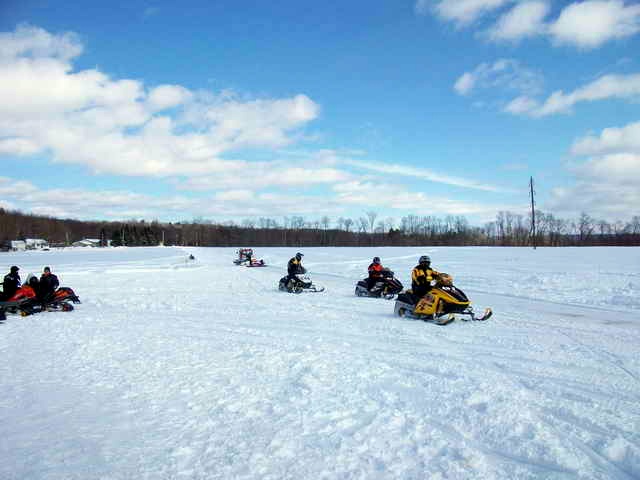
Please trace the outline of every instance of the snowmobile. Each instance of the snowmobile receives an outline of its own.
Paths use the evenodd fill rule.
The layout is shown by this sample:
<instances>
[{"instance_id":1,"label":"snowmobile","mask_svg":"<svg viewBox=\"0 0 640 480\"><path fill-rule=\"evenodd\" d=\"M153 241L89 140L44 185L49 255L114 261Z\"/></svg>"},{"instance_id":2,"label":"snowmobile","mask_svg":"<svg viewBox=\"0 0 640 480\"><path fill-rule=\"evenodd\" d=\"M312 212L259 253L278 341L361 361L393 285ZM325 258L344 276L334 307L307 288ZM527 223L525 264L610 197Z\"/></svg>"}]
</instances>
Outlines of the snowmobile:
<instances>
[{"instance_id":1,"label":"snowmobile","mask_svg":"<svg viewBox=\"0 0 640 480\"><path fill-rule=\"evenodd\" d=\"M248 267L262 267L266 266L264 260L254 258L253 254L253 250L250 248L243 248L236 251L238 257L232 261L236 265L244 265Z\"/></svg>"},{"instance_id":2,"label":"snowmobile","mask_svg":"<svg viewBox=\"0 0 640 480\"><path fill-rule=\"evenodd\" d=\"M370 290L367 288L368 284L367 279L360 280L356 285L355 290L355 295L360 296L392 299L402 291L403 287L402 283L394 277L394 272L385 267L381 272L381 276L374 284Z\"/></svg>"},{"instance_id":3,"label":"snowmobile","mask_svg":"<svg viewBox=\"0 0 640 480\"><path fill-rule=\"evenodd\" d=\"M314 284L306 273L306 269L302 268L301 273L297 274L291 279L287 276L282 277L279 281L278 287L280 291L299 294L305 292L321 292L325 290L325 288Z\"/></svg>"},{"instance_id":4,"label":"snowmobile","mask_svg":"<svg viewBox=\"0 0 640 480\"><path fill-rule=\"evenodd\" d=\"M17 290L15 294L5 301L0 302L0 320L6 319L6 312L14 313L18 313L22 316L26 316L43 311L70 311L74 309L72 303L81 303L79 298L71 288L65 287L61 287L56 290L45 299L38 299L35 290L29 285L24 285Z\"/></svg>"},{"instance_id":5,"label":"snowmobile","mask_svg":"<svg viewBox=\"0 0 640 480\"><path fill-rule=\"evenodd\" d=\"M35 312L35 310L39 303L37 300L35 291L30 285L24 285L19 287L13 295L5 300L0 302L0 318L6 319L5 312L14 313L18 313L23 316L29 315Z\"/></svg>"},{"instance_id":6,"label":"snowmobile","mask_svg":"<svg viewBox=\"0 0 640 480\"><path fill-rule=\"evenodd\" d=\"M236 251L238 257L232 261L236 265L241 265L250 261L253 255L253 250L250 248L243 248Z\"/></svg>"},{"instance_id":7,"label":"snowmobile","mask_svg":"<svg viewBox=\"0 0 640 480\"><path fill-rule=\"evenodd\" d=\"M441 325L445 325L454 321L458 315L464 320L484 321L491 317L493 311L487 307L481 316L476 316L465 293L453 285L453 278L445 273L441 273L435 279L435 283L429 292L422 298L417 298L410 289L398 295L395 304L394 313L399 316L419 319Z\"/></svg>"},{"instance_id":8,"label":"snowmobile","mask_svg":"<svg viewBox=\"0 0 640 480\"><path fill-rule=\"evenodd\" d=\"M81 302L79 298L71 288L67 287L61 287L56 290L46 299L42 301L45 311L72 311L74 308L72 304L80 304Z\"/></svg>"},{"instance_id":9,"label":"snowmobile","mask_svg":"<svg viewBox=\"0 0 640 480\"><path fill-rule=\"evenodd\" d=\"M266 267L266 265L263 259L258 260L251 257L250 261L244 266L249 267Z\"/></svg>"}]
</instances>

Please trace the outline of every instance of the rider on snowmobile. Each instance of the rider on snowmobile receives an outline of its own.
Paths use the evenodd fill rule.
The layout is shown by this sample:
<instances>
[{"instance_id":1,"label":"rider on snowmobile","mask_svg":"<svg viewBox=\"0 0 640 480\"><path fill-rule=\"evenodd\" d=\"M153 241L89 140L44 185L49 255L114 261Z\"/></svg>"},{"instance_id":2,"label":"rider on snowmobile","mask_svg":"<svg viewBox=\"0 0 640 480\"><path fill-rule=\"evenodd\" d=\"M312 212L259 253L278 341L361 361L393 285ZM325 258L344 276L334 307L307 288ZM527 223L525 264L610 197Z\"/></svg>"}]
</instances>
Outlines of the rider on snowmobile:
<instances>
[{"instance_id":1,"label":"rider on snowmobile","mask_svg":"<svg viewBox=\"0 0 640 480\"><path fill-rule=\"evenodd\" d=\"M53 296L54 291L59 287L59 281L57 276L51 272L50 266L45 266L43 272L42 276L41 274L39 285L40 284L39 296L42 300L46 300Z\"/></svg>"},{"instance_id":2,"label":"rider on snowmobile","mask_svg":"<svg viewBox=\"0 0 640 480\"><path fill-rule=\"evenodd\" d=\"M4 299L6 300L12 297L15 293L21 286L21 279L18 273L20 267L12 266L9 273L4 277L3 282L3 291L0 299Z\"/></svg>"},{"instance_id":3,"label":"rider on snowmobile","mask_svg":"<svg viewBox=\"0 0 640 480\"><path fill-rule=\"evenodd\" d=\"M428 293L432 286L432 283L439 274L440 273L430 267L431 261L429 256L424 255L419 258L419 264L413 269L411 274L412 280L412 292L415 298L421 298Z\"/></svg>"},{"instance_id":4,"label":"rider on snowmobile","mask_svg":"<svg viewBox=\"0 0 640 480\"><path fill-rule=\"evenodd\" d=\"M370 292L378 279L382 278L382 272L384 268L381 263L380 257L375 256L373 259L371 264L369 265L368 270L367 288Z\"/></svg>"},{"instance_id":5,"label":"rider on snowmobile","mask_svg":"<svg viewBox=\"0 0 640 480\"><path fill-rule=\"evenodd\" d=\"M288 271L287 282L288 285L292 280L295 281L296 279L296 275L301 274L305 274L306 270L302 265L302 258L304 255L298 251L294 257L289 260L287 267Z\"/></svg>"}]
</instances>

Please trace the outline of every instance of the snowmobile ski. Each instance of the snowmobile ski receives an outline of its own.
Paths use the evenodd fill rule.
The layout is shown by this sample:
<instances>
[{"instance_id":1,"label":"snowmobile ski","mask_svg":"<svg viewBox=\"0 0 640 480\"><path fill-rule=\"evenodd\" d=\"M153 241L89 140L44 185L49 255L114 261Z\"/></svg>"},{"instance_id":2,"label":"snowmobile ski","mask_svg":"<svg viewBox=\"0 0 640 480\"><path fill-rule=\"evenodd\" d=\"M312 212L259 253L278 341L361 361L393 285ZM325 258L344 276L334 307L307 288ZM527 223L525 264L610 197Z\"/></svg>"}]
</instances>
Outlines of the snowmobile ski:
<instances>
[{"instance_id":1,"label":"snowmobile ski","mask_svg":"<svg viewBox=\"0 0 640 480\"><path fill-rule=\"evenodd\" d=\"M290 279L286 276L281 278L278 285L280 291L297 294L305 292L312 293L319 293L324 291L325 287L316 285L306 276L296 275L294 279Z\"/></svg>"},{"instance_id":2,"label":"snowmobile ski","mask_svg":"<svg viewBox=\"0 0 640 480\"><path fill-rule=\"evenodd\" d=\"M455 319L456 319L454 314L448 314L448 315L440 317L430 320L425 320L425 321L434 323L441 326L447 325L455 321Z\"/></svg>"},{"instance_id":3,"label":"snowmobile ski","mask_svg":"<svg viewBox=\"0 0 640 480\"><path fill-rule=\"evenodd\" d=\"M482 315L476 317L473 311L470 312L470 318L463 318L464 321L485 321L489 319L492 315L492 309L487 307L484 311Z\"/></svg>"}]
</instances>

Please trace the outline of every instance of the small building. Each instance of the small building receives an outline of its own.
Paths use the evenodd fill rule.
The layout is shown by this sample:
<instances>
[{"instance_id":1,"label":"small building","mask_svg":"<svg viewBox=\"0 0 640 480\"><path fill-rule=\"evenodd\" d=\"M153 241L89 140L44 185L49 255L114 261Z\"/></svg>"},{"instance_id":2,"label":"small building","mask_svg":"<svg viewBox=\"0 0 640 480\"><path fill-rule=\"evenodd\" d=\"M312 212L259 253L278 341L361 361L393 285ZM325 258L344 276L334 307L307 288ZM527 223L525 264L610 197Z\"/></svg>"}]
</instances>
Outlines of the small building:
<instances>
[{"instance_id":1,"label":"small building","mask_svg":"<svg viewBox=\"0 0 640 480\"><path fill-rule=\"evenodd\" d=\"M14 240L10 241L10 250L15 251L22 251L26 250L26 242L21 240Z\"/></svg>"},{"instance_id":2,"label":"small building","mask_svg":"<svg viewBox=\"0 0 640 480\"><path fill-rule=\"evenodd\" d=\"M26 249L29 250L42 250L49 249L49 242L43 239L30 238L26 238L25 241Z\"/></svg>"},{"instance_id":3,"label":"small building","mask_svg":"<svg viewBox=\"0 0 640 480\"><path fill-rule=\"evenodd\" d=\"M100 247L101 245L101 240L99 239L86 239L86 238L79 241L74 242L73 241L72 246L77 247Z\"/></svg>"}]
</instances>

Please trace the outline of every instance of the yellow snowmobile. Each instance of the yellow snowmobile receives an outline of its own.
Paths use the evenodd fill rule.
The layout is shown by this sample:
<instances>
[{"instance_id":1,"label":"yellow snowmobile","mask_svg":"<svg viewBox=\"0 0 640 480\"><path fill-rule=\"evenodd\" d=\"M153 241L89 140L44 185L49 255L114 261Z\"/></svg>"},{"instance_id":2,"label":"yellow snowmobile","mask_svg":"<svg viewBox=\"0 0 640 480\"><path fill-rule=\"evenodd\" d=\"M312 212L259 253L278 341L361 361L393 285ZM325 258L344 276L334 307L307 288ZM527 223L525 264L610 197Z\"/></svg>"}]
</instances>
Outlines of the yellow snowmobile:
<instances>
[{"instance_id":1,"label":"yellow snowmobile","mask_svg":"<svg viewBox=\"0 0 640 480\"><path fill-rule=\"evenodd\" d=\"M455 320L457 315L461 315L463 320L471 320L482 321L487 320L492 314L492 310L487 307L481 316L476 316L465 293L453 285L453 278L445 273L440 273L435 280L435 284L427 294L421 298L416 297L410 289L398 295L395 304L394 313L399 316L419 319L441 325L445 325Z\"/></svg>"}]
</instances>

